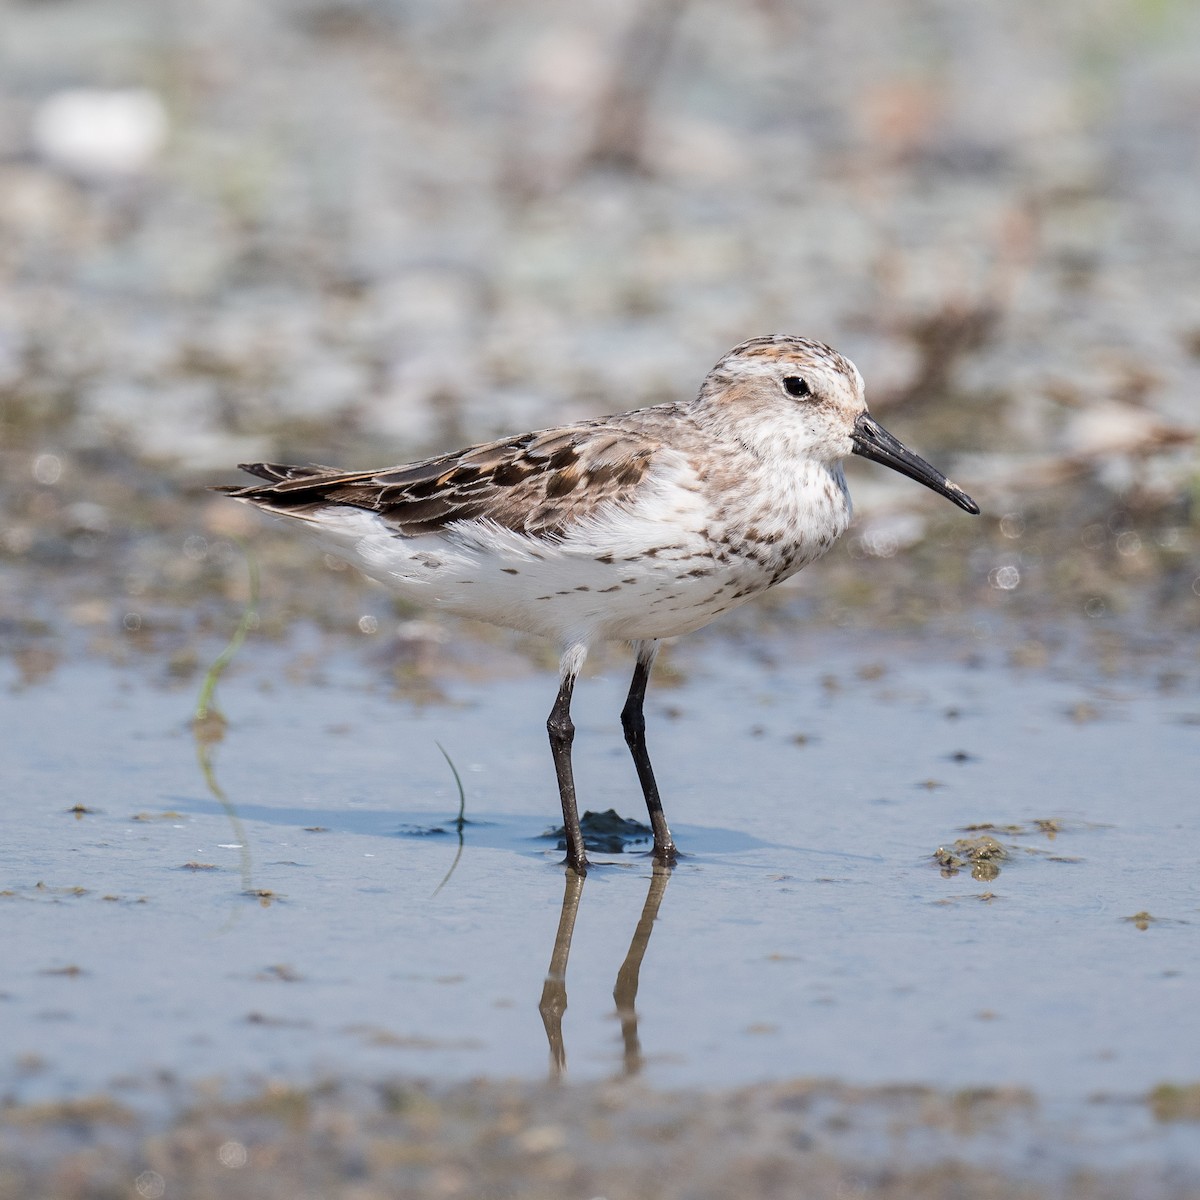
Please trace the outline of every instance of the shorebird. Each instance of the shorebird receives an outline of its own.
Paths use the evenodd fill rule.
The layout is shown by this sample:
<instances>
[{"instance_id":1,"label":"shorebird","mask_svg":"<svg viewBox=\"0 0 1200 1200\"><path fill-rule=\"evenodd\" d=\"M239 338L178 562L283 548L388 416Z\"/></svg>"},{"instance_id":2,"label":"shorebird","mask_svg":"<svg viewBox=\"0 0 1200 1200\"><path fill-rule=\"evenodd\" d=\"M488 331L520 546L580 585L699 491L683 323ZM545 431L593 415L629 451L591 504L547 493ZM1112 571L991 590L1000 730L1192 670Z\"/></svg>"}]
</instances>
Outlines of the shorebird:
<instances>
[{"instance_id":1,"label":"shorebird","mask_svg":"<svg viewBox=\"0 0 1200 1200\"><path fill-rule=\"evenodd\" d=\"M646 746L643 702L660 639L689 633L791 576L826 552L848 527L852 509L841 460L853 453L886 465L936 491L972 515L980 509L964 491L882 428L867 412L862 377L853 363L823 343L791 335L750 338L727 353L707 375L696 398L533 432L382 470L349 473L319 465L241 464L264 482L214 490L296 520L330 552L419 604L554 639L561 651L559 688L547 725L563 813L567 864L582 873L588 865L576 802L571 756L574 733L570 708L575 682L592 644L609 639L633 642L636 664L621 719L649 813L655 858L670 865L677 857Z\"/></svg>"}]
</instances>

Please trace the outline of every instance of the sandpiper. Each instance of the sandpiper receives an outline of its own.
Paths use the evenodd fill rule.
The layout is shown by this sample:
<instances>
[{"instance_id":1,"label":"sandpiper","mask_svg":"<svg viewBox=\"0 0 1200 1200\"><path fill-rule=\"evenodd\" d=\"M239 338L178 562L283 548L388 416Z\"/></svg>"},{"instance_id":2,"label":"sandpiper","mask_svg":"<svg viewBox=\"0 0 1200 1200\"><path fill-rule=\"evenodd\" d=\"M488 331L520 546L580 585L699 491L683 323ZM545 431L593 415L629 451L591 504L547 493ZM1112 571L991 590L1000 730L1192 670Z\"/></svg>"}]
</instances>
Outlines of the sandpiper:
<instances>
[{"instance_id":1,"label":"sandpiper","mask_svg":"<svg viewBox=\"0 0 1200 1200\"><path fill-rule=\"evenodd\" d=\"M659 640L691 632L792 575L825 553L849 525L852 507L841 463L855 453L895 469L977 515L979 508L964 491L890 435L867 412L862 378L854 364L820 341L775 334L744 341L715 364L691 403L671 403L530 433L383 470L350 473L317 465L242 464L242 469L267 482L215 489L301 523L329 551L418 604L552 638L561 649L559 690L547 723L563 813L568 865L581 872L588 867L572 773L570 706L575 682L592 644L607 639L633 642L636 666L621 718L648 809L657 859L669 864L677 857L646 747L643 703Z\"/></svg>"}]
</instances>

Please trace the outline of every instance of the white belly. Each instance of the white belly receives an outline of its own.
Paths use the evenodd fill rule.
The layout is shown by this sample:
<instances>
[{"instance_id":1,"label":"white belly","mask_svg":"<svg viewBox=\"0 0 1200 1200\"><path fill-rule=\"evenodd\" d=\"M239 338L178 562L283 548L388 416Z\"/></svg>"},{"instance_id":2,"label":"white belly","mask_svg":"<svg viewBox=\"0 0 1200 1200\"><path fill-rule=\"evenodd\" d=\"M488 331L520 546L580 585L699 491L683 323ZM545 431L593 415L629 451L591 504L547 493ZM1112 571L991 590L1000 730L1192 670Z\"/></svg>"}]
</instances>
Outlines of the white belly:
<instances>
[{"instance_id":1,"label":"white belly","mask_svg":"<svg viewBox=\"0 0 1200 1200\"><path fill-rule=\"evenodd\" d=\"M347 508L330 508L309 526L325 549L417 604L552 638L558 642L653 639L689 633L768 586L769 575L752 581L743 570L731 570L716 561L700 537L672 529L668 540L660 527L646 528L641 537L631 539L628 521L617 537L596 529L559 541L532 538L486 522L463 523L442 534L399 537L375 514Z\"/></svg>"},{"instance_id":2,"label":"white belly","mask_svg":"<svg viewBox=\"0 0 1200 1200\"><path fill-rule=\"evenodd\" d=\"M562 538L532 537L484 520L455 523L438 533L406 538L373 511L334 505L309 515L307 526L325 548L417 604L548 637L562 644L666 638L688 633L763 591L822 554L844 529L850 513L843 489L821 477L816 488L801 480L775 493L776 501L730 515L728 505L717 509L699 488L679 485L680 476L644 493L636 509L612 507L571 527ZM745 534L761 530L759 541ZM825 514L814 523L813 512Z\"/></svg>"}]
</instances>

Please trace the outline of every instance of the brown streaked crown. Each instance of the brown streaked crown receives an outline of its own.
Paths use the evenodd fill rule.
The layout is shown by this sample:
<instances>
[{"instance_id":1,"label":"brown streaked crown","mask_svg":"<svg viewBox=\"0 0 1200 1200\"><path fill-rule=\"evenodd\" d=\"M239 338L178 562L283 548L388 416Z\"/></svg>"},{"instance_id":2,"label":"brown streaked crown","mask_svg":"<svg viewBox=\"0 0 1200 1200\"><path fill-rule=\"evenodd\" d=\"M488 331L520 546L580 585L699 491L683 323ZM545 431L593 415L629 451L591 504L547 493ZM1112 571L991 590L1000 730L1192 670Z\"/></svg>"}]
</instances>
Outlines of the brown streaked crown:
<instances>
[{"instance_id":1,"label":"brown streaked crown","mask_svg":"<svg viewBox=\"0 0 1200 1200\"><path fill-rule=\"evenodd\" d=\"M853 363L824 343L801 336L777 334L751 338L739 344L720 359L706 379L701 393L707 395L725 386L742 375L755 373L756 369L765 371L791 365L799 372L805 368L815 366L838 372L854 386L859 386L860 377Z\"/></svg>"}]
</instances>

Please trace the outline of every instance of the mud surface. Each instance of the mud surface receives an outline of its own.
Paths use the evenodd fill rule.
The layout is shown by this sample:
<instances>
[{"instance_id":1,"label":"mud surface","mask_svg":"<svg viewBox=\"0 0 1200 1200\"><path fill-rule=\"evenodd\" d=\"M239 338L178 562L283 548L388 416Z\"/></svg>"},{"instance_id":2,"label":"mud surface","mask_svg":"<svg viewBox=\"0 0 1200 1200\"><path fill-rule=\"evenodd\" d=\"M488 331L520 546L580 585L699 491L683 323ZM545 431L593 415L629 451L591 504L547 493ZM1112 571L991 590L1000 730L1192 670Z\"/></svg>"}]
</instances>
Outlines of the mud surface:
<instances>
[{"instance_id":1,"label":"mud surface","mask_svg":"<svg viewBox=\"0 0 1200 1200\"><path fill-rule=\"evenodd\" d=\"M7 1110L0 1134L6 1170L0 1176L0 1197L180 1196L333 1197L445 1196L670 1198L885 1197L891 1200L988 1200L1069 1197L1073 1200L1184 1200L1200 1194L1186 1142L1176 1127L1128 1138L1142 1114L1109 1110L1091 1136L1040 1107L1026 1092L982 1089L948 1095L917 1087L858 1089L823 1082L796 1082L725 1093L657 1092L629 1082L562 1089L483 1081L450 1088L386 1080L368 1088L328 1082L308 1090L278 1084L235 1101L193 1096L183 1115L163 1130L113 1100Z\"/></svg>"}]
</instances>

